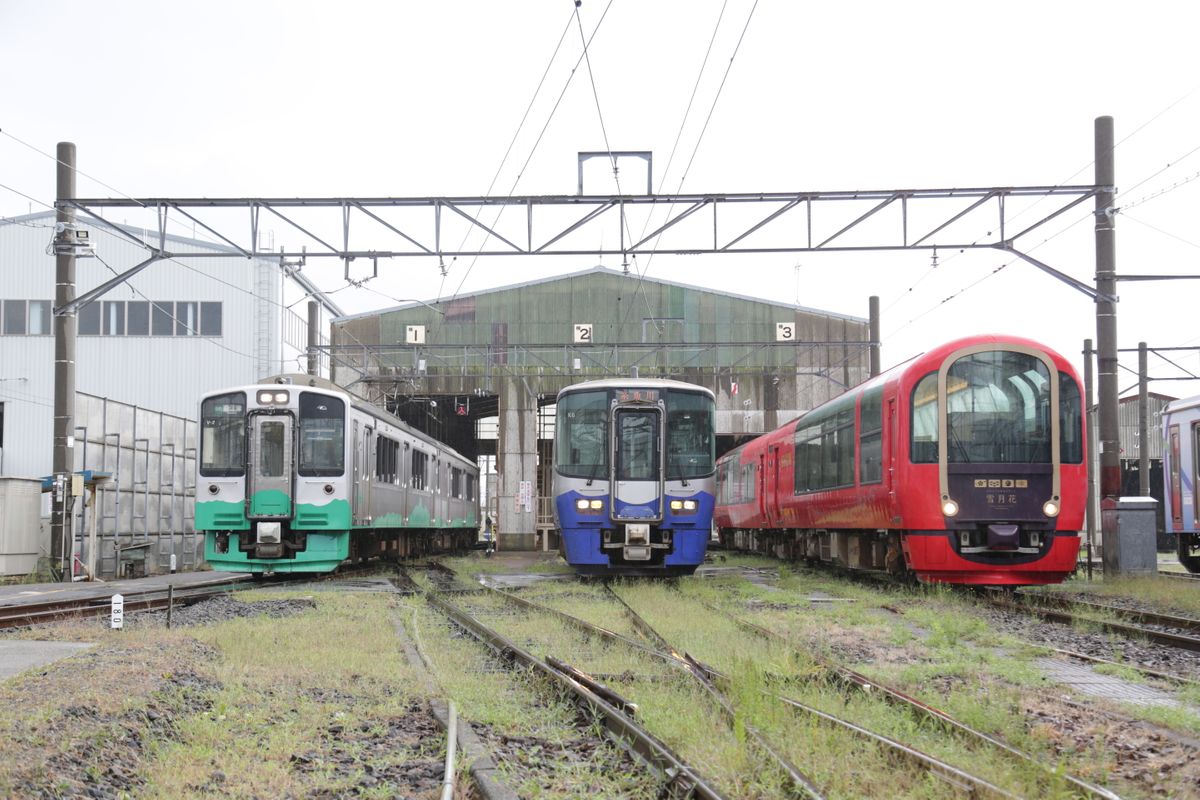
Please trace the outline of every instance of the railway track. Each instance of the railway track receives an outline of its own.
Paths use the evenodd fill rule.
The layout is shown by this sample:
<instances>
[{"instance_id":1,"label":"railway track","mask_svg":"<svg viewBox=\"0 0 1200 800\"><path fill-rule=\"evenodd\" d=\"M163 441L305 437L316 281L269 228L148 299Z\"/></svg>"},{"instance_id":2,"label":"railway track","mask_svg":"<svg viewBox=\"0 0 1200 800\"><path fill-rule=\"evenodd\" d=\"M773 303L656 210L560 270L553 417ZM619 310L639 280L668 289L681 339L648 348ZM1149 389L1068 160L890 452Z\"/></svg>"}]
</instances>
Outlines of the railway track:
<instances>
[{"instance_id":1,"label":"railway track","mask_svg":"<svg viewBox=\"0 0 1200 800\"><path fill-rule=\"evenodd\" d=\"M541 660L445 597L431 592L427 597L428 601L457 625L491 649L500 657L534 673L571 698L612 736L633 750L644 763L659 775L665 792L669 796L721 800L725 797L711 783L642 726L635 722L629 712L632 705L564 661L557 659Z\"/></svg>"},{"instance_id":2,"label":"railway track","mask_svg":"<svg viewBox=\"0 0 1200 800\"><path fill-rule=\"evenodd\" d=\"M989 603L996 607L1034 615L1046 620L1072 625L1078 623L1097 626L1106 631L1129 637L1145 639L1153 643L1200 653L1200 636L1191 634L1200 634L1200 621L1176 616L1142 611L1134 611L1113 606L1063 598L1017 594L1008 596L992 591L986 595ZM1110 614L1129 622L1116 622L1074 612L1075 608L1096 613Z\"/></svg>"},{"instance_id":3,"label":"railway track","mask_svg":"<svg viewBox=\"0 0 1200 800\"><path fill-rule=\"evenodd\" d=\"M132 591L127 587L121 587L125 614L143 611L156 611L193 603L244 587L251 579L222 576L208 582L192 583L184 587L149 585L142 589ZM15 605L0 606L0 629L36 625L66 620L105 616L111 613L111 595L107 596L65 599Z\"/></svg>"},{"instance_id":4,"label":"railway track","mask_svg":"<svg viewBox=\"0 0 1200 800\"><path fill-rule=\"evenodd\" d=\"M499 592L507 601L525 609L554 616L594 636L636 648L691 674L700 682L710 684L714 691L733 684L731 677L677 650L622 598L610 589L610 594L642 641L508 592ZM922 752L905 744L776 693L772 699L818 724L847 735L869 741L887 751L889 760L899 759L937 776L946 784L971 796L1008 797L1019 796L981 777ZM1043 771L1051 781L1065 778L1052 766L1044 764L994 738L978 732L937 710L853 672L827 665L827 676L857 690L882 693L888 701L908 708L918 716L935 720L938 724L980 744L1003 751L1011 759ZM1089 797L1116 798L1115 793L1066 775L1076 795Z\"/></svg>"},{"instance_id":5,"label":"railway track","mask_svg":"<svg viewBox=\"0 0 1200 800\"><path fill-rule=\"evenodd\" d=\"M1186 581L1200 581L1200 574L1186 572L1182 572L1163 570L1158 570L1157 575L1161 577Z\"/></svg>"}]
</instances>

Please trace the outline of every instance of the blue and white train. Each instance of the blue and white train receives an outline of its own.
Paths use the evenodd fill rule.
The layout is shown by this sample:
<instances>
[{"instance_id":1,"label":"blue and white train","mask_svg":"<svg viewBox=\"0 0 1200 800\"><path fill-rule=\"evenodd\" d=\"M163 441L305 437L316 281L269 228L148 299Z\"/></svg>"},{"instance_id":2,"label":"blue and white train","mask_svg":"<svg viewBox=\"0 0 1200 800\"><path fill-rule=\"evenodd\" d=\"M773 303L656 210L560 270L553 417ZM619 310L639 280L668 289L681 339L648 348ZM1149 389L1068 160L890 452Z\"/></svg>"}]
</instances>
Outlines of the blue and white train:
<instances>
[{"instance_id":1,"label":"blue and white train","mask_svg":"<svg viewBox=\"0 0 1200 800\"><path fill-rule=\"evenodd\" d=\"M1163 411L1164 439L1164 480L1165 522L1168 531L1176 537L1178 557L1181 563L1189 572L1200 573L1200 487L1197 483L1198 461L1200 457L1200 396L1171 401Z\"/></svg>"},{"instance_id":2,"label":"blue and white train","mask_svg":"<svg viewBox=\"0 0 1200 800\"><path fill-rule=\"evenodd\" d=\"M557 398L553 488L555 514L564 558L583 575L690 575L704 559L710 535L715 493L715 399L712 392L700 386L671 380L634 378L588 381L562 389Z\"/></svg>"}]
</instances>

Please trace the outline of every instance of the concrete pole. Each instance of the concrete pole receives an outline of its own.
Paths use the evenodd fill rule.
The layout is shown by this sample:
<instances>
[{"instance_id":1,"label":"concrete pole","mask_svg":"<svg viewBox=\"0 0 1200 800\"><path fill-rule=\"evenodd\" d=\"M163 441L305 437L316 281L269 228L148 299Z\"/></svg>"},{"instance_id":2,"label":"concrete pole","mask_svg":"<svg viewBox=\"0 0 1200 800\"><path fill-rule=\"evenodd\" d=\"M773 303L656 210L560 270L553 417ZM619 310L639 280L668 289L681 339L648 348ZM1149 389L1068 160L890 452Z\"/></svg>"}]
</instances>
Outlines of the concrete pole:
<instances>
[{"instance_id":1,"label":"concrete pole","mask_svg":"<svg viewBox=\"0 0 1200 800\"><path fill-rule=\"evenodd\" d=\"M1097 193L1095 209L1096 289L1101 296L1096 301L1099 437L1101 515L1103 542L1106 550L1116 546L1116 508L1121 489L1118 411L1118 377L1117 326L1115 302L1104 297L1116 298L1115 219L1113 208L1115 178L1113 117L1096 117L1094 128L1095 184L1103 188ZM1105 557L1106 575L1114 561Z\"/></svg>"},{"instance_id":2,"label":"concrete pole","mask_svg":"<svg viewBox=\"0 0 1200 800\"><path fill-rule=\"evenodd\" d=\"M51 517L51 559L55 569L60 569L62 580L71 581L68 543L72 541L71 522L71 476L74 467L73 444L74 423L76 314L72 311L54 316L55 354L54 424L53 435L53 469L55 481ZM73 143L60 142L57 147L56 196L58 201L71 200L76 196L76 148ZM56 255L56 278L55 307L61 307L75 299L75 256L70 246L60 247ZM57 206L56 221L60 226L56 234L56 242L73 243L74 238L63 234L75 221L74 208Z\"/></svg>"},{"instance_id":3,"label":"concrete pole","mask_svg":"<svg viewBox=\"0 0 1200 800\"><path fill-rule=\"evenodd\" d=\"M878 296L869 296L869 326L870 352L870 376L880 375L881 367L881 354L879 341L880 333L880 312Z\"/></svg>"},{"instance_id":4,"label":"concrete pole","mask_svg":"<svg viewBox=\"0 0 1200 800\"><path fill-rule=\"evenodd\" d=\"M1086 339L1084 345L1084 380L1085 404L1084 408L1086 437L1087 495L1086 529L1087 573L1088 580L1092 580L1092 564L1096 527L1096 484L1095 427L1093 359L1094 353L1092 339Z\"/></svg>"},{"instance_id":5,"label":"concrete pole","mask_svg":"<svg viewBox=\"0 0 1200 800\"><path fill-rule=\"evenodd\" d=\"M1139 496L1146 497L1150 496L1150 488L1148 402L1148 351L1146 342L1139 342L1139 407L1138 430Z\"/></svg>"},{"instance_id":6,"label":"concrete pole","mask_svg":"<svg viewBox=\"0 0 1200 800\"><path fill-rule=\"evenodd\" d=\"M320 307L317 301L308 301L307 357L307 373L314 376L319 375L319 358L317 349L319 345L319 329Z\"/></svg>"}]
</instances>

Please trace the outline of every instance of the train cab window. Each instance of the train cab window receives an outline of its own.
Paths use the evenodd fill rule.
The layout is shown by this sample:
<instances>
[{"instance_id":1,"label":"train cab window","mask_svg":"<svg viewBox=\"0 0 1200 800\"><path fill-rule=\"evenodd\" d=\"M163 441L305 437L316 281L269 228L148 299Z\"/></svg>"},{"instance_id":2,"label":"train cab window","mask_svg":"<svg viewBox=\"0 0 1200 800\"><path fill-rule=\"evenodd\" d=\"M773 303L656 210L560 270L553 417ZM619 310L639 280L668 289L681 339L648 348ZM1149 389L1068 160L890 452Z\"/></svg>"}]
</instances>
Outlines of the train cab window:
<instances>
[{"instance_id":1,"label":"train cab window","mask_svg":"<svg viewBox=\"0 0 1200 800\"><path fill-rule=\"evenodd\" d=\"M616 417L616 476L618 480L657 480L659 472L659 441L658 430L659 416L657 411L619 410Z\"/></svg>"},{"instance_id":2,"label":"train cab window","mask_svg":"<svg viewBox=\"0 0 1200 800\"><path fill-rule=\"evenodd\" d=\"M713 473L715 461L715 402L704 394L671 390L666 393L667 480L676 480L703 477Z\"/></svg>"},{"instance_id":3,"label":"train cab window","mask_svg":"<svg viewBox=\"0 0 1200 800\"><path fill-rule=\"evenodd\" d=\"M329 477L341 475L345 472L345 403L338 398L310 392L301 392L299 399L299 430L300 456L298 470L300 475L308 477Z\"/></svg>"},{"instance_id":4,"label":"train cab window","mask_svg":"<svg viewBox=\"0 0 1200 800\"><path fill-rule=\"evenodd\" d=\"M863 393L860 405L860 424L859 433L860 445L859 482L863 484L878 483L882 481L882 386Z\"/></svg>"},{"instance_id":5,"label":"train cab window","mask_svg":"<svg viewBox=\"0 0 1200 800\"><path fill-rule=\"evenodd\" d=\"M555 457L558 472L564 476L594 479L608 477L608 394L601 390L569 393L561 397L557 403Z\"/></svg>"},{"instance_id":6,"label":"train cab window","mask_svg":"<svg viewBox=\"0 0 1200 800\"><path fill-rule=\"evenodd\" d=\"M245 435L246 395L240 391L228 394L206 398L201 404L201 447L199 471L201 475L216 477L232 477L245 475Z\"/></svg>"},{"instance_id":7,"label":"train cab window","mask_svg":"<svg viewBox=\"0 0 1200 800\"><path fill-rule=\"evenodd\" d=\"M959 359L950 366L947 377L947 450L949 463L1048 463L1051 459L1050 375L1044 363L1033 355L1002 350L993 350L970 354Z\"/></svg>"}]
</instances>

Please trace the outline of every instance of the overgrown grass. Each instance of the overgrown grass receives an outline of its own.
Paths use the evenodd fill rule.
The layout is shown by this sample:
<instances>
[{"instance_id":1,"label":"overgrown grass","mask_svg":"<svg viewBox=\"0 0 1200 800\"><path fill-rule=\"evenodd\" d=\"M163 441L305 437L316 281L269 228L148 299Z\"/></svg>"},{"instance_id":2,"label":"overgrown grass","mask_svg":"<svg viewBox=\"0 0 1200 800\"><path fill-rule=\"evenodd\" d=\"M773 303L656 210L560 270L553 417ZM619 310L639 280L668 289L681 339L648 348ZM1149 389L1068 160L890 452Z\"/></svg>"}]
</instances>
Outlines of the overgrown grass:
<instances>
[{"instance_id":1,"label":"overgrown grass","mask_svg":"<svg viewBox=\"0 0 1200 800\"><path fill-rule=\"evenodd\" d=\"M317 597L314 611L282 619L249 617L191 629L192 636L218 649L222 656L212 672L222 687L212 699L212 708L180 722L177 739L156 745L148 776L150 795L185 797L209 787L234 796L301 796L317 791L336 793L349 790L361 775L331 766L330 746L341 747L347 757L359 755L377 772L385 768L377 752L360 753L363 743L351 737L340 743L330 733L353 729L367 736L386 730L388 722L404 716L413 702L425 700L420 683L405 659L393 631L389 599L379 595L327 593ZM436 758L442 743L430 742L414 747L395 746L391 761ZM310 758L314 769L299 771L292 757Z\"/></svg>"},{"instance_id":2,"label":"overgrown grass","mask_svg":"<svg viewBox=\"0 0 1200 800\"><path fill-rule=\"evenodd\" d=\"M576 710L570 703L555 698L531 676L525 680L495 661L489 651L451 625L442 616L419 602L407 608L408 626L432 665L444 693L458 704L461 717L490 731L492 736L531 737L561 746L580 736ZM565 756L527 757L523 764L500 758L496 759L511 788L524 798L576 797L588 794L598 797L635 798L654 796L658 789L649 774L631 769L619 759L616 749L608 745L598 750L592 758L582 762Z\"/></svg>"},{"instance_id":3,"label":"overgrown grass","mask_svg":"<svg viewBox=\"0 0 1200 800\"><path fill-rule=\"evenodd\" d=\"M1081 577L1076 577L1059 585L1042 587L1036 590L1026 590L1032 593L1041 592L1066 595L1078 595L1083 599L1103 603L1109 597L1133 598L1161 611L1200 618L1200 591L1196 591L1188 584L1177 579L1155 576L1105 576L1096 572L1091 582Z\"/></svg>"}]
</instances>

